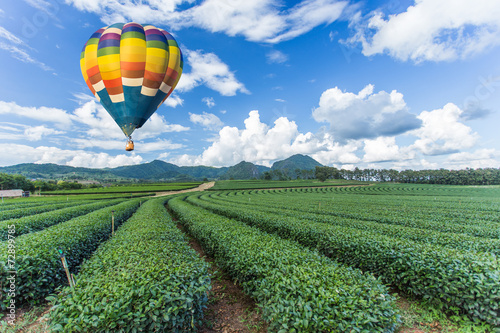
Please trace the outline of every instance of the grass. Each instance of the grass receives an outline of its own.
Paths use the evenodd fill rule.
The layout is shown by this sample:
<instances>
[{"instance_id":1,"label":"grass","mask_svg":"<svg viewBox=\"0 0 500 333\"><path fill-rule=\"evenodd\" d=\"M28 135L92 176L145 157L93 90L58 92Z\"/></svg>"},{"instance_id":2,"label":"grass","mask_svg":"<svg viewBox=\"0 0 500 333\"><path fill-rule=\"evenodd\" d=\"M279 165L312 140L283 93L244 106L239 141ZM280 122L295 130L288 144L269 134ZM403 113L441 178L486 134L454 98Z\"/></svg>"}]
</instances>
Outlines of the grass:
<instances>
[{"instance_id":1,"label":"grass","mask_svg":"<svg viewBox=\"0 0 500 333\"><path fill-rule=\"evenodd\" d=\"M483 322L475 322L465 316L447 314L431 305L427 304L421 300L408 298L397 294L393 294L397 299L397 303L401 318L401 323L395 333L434 333L438 332L443 333L485 333L496 332L491 326Z\"/></svg>"},{"instance_id":2,"label":"grass","mask_svg":"<svg viewBox=\"0 0 500 333\"><path fill-rule=\"evenodd\" d=\"M18 332L27 333L44 333L49 332L49 327L47 319L43 316L50 310L50 306L46 305L44 306L40 306L25 310L23 309L18 310L16 314L16 319L14 325L9 325L7 322L5 317L0 320L0 331L4 333L20 333Z\"/></svg>"}]
</instances>

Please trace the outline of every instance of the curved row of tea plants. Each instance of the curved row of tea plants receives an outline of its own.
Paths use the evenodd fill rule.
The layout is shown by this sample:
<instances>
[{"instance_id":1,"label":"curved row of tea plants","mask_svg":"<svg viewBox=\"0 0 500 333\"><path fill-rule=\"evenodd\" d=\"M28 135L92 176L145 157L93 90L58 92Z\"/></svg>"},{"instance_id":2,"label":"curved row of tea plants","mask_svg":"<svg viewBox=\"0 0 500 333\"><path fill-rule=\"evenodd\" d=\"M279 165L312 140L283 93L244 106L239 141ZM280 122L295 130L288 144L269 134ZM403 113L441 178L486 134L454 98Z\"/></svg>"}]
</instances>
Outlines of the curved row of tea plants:
<instances>
[{"instance_id":1,"label":"curved row of tea plants","mask_svg":"<svg viewBox=\"0 0 500 333\"><path fill-rule=\"evenodd\" d=\"M366 221L348 218L333 216L319 212L314 213L307 211L302 211L280 208L273 208L262 203L252 205L235 200L224 199L213 195L203 195L199 198L207 202L196 202L196 204L220 214L230 217L248 220L252 220L255 215L259 216L264 214L268 217L281 218L288 217L299 218L303 220L326 223L334 225L363 230L369 234L374 233L418 242L443 246L455 249L470 250L480 252L489 252L500 256L500 239L496 239L477 237L466 234L445 232L428 229L370 221ZM189 200L193 200L191 196Z\"/></svg>"},{"instance_id":2,"label":"curved row of tea plants","mask_svg":"<svg viewBox=\"0 0 500 333\"><path fill-rule=\"evenodd\" d=\"M76 278L77 282L73 290L67 286L60 294L52 298L55 305L50 313L53 331L72 332L164 332L189 332L195 330L195 325L199 323L208 300L207 294L211 287L207 263L189 246L187 237L178 229L163 205L166 198L149 200L129 219L120 227L115 236L99 247L89 260L83 264L80 272Z\"/></svg>"},{"instance_id":3,"label":"curved row of tea plants","mask_svg":"<svg viewBox=\"0 0 500 333\"><path fill-rule=\"evenodd\" d=\"M114 186L102 188L81 189L69 190L62 190L54 191L42 192L42 194L51 195L71 195L76 194L80 195L87 194L102 194L125 193L159 192L174 191L194 188L203 183L201 182L192 182L190 183L175 183L153 184L142 184L132 185Z\"/></svg>"},{"instance_id":4,"label":"curved row of tea plants","mask_svg":"<svg viewBox=\"0 0 500 333\"><path fill-rule=\"evenodd\" d=\"M0 221L0 241L4 241L8 240L9 230L16 229L14 234L16 237L24 234L38 231L48 227L71 219L83 215L87 214L98 209L117 204L124 201L124 199L116 199L118 200L99 201L81 205L69 207L25 217L14 219Z\"/></svg>"},{"instance_id":5,"label":"curved row of tea plants","mask_svg":"<svg viewBox=\"0 0 500 333\"><path fill-rule=\"evenodd\" d=\"M211 206L220 214L227 214L264 231L278 235L283 238L294 240L305 246L316 249L327 256L382 277L387 282L411 294L428 300L447 310L455 311L459 310L472 318L478 318L495 326L500 326L500 263L496 255L487 253L478 253L461 250L456 250L435 245L415 242L400 238L387 236L352 228L305 220L288 216L270 215L256 211L233 211L229 208ZM209 208L209 204L192 195L187 198L188 202Z\"/></svg>"},{"instance_id":6,"label":"curved row of tea plants","mask_svg":"<svg viewBox=\"0 0 500 333\"><path fill-rule=\"evenodd\" d=\"M55 203L54 201L50 201L48 200L44 201L40 200L35 200L37 201L30 201L32 202L25 201L21 201L21 202L17 201L13 201L2 203L0 203L0 212L4 212L10 210L22 208L34 207L37 206L46 205L50 203Z\"/></svg>"},{"instance_id":7,"label":"curved row of tea plants","mask_svg":"<svg viewBox=\"0 0 500 333\"><path fill-rule=\"evenodd\" d=\"M168 204L192 236L196 238L208 254L213 257L219 266L239 282L246 293L256 299L262 309L263 319L269 322L269 330L275 332L325 332L330 331L347 332L392 332L397 322L394 298L388 294L387 288L371 275L341 265L317 253L292 242L250 227L241 222L217 215L183 201L179 196L170 200Z\"/></svg>"},{"instance_id":8,"label":"curved row of tea plants","mask_svg":"<svg viewBox=\"0 0 500 333\"><path fill-rule=\"evenodd\" d=\"M111 235L111 212L115 210L115 227L119 226L122 222L129 218L139 206L139 199L134 199L110 207L104 208L53 226L38 232L23 235L0 243L0 277L2 292L5 296L9 294L9 284L4 283L11 275L11 271L16 271L16 293L15 297L16 307L28 303L32 305L40 304L49 293L53 292L55 288L67 282L65 272L62 266L58 250L61 249L65 254L70 271L75 274L82 261L90 256L100 244ZM4 310L12 297L6 297L1 300L0 306ZM15 249L15 264L10 260L9 253L11 249Z\"/></svg>"},{"instance_id":9,"label":"curved row of tea plants","mask_svg":"<svg viewBox=\"0 0 500 333\"><path fill-rule=\"evenodd\" d=\"M0 221L34 215L58 209L80 205L85 204L90 202L87 201L71 201L73 202L54 203L50 203L50 204L31 207L23 207L11 210L4 211L0 211Z\"/></svg>"},{"instance_id":10,"label":"curved row of tea plants","mask_svg":"<svg viewBox=\"0 0 500 333\"><path fill-rule=\"evenodd\" d=\"M450 203L450 207L455 207L455 211L451 215L437 208L422 208L421 202L412 197L406 198L398 198L399 203L394 199L390 200L383 196L368 196L364 197L353 195L340 195L332 197L325 194L307 193L288 193L272 192L272 194L259 195L246 193L238 194L231 194L212 197L231 202L240 202L257 208L264 207L294 211L298 214L307 213L320 214L337 218L343 218L406 226L416 228L447 232L467 234L471 236L500 239L500 212L490 212L482 215L478 209L474 212L462 211L459 202Z\"/></svg>"}]
</instances>

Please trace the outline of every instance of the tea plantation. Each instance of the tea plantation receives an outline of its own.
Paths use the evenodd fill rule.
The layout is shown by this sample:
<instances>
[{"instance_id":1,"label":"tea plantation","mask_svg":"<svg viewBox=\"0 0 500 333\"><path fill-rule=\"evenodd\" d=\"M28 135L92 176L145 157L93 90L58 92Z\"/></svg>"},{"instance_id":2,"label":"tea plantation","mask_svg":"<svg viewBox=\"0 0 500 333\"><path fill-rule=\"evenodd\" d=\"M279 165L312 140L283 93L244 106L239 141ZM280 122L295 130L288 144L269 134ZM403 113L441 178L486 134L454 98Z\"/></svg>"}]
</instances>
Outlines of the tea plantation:
<instances>
[{"instance_id":1,"label":"tea plantation","mask_svg":"<svg viewBox=\"0 0 500 333\"><path fill-rule=\"evenodd\" d=\"M197 241L219 270L223 271L256 301L269 332L396 332L403 323L391 289L423 301L446 314L464 317L491 332L500 332L500 186L467 186L376 184L365 186L299 187L284 189L235 189L194 192L156 198L113 198L94 200L86 196L79 200L42 199L5 202L0 205L0 276L2 292L0 306L6 315L12 303L19 309L49 302L51 307L46 316L52 332L196 332L202 323L212 287L209 266L190 245L187 233ZM61 261L61 251L76 284L71 287ZM14 294L10 278L16 276ZM0 328L8 327L4 317ZM219 188L232 188L227 183Z\"/></svg>"}]
</instances>

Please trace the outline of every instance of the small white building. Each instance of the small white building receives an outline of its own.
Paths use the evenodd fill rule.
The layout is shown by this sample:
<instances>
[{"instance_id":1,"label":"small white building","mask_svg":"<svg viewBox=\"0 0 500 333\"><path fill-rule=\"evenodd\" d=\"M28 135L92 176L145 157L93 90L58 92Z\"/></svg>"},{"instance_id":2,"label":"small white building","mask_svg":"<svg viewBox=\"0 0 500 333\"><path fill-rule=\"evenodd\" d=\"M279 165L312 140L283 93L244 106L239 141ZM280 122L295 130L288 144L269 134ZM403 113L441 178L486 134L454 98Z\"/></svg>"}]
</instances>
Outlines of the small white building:
<instances>
[{"instance_id":1,"label":"small white building","mask_svg":"<svg viewBox=\"0 0 500 333\"><path fill-rule=\"evenodd\" d=\"M4 198L15 197L22 197L24 192L22 189L15 189L11 190L0 190L0 197Z\"/></svg>"}]
</instances>

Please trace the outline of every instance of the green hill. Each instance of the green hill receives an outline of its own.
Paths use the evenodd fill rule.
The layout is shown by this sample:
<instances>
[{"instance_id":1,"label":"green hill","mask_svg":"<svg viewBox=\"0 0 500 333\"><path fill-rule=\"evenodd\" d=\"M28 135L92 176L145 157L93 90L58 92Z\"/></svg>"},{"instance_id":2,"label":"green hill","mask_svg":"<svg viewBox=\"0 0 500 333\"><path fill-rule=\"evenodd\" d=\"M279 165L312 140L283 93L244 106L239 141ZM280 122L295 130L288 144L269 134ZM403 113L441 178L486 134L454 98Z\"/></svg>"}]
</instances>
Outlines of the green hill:
<instances>
[{"instance_id":1,"label":"green hill","mask_svg":"<svg viewBox=\"0 0 500 333\"><path fill-rule=\"evenodd\" d=\"M180 167L173 164L158 160L142 164L100 169L67 166L54 164L43 164L27 163L4 167L0 167L0 173L19 174L31 179L83 180L92 180L108 182L111 181L132 181L136 180L157 181L187 180L220 179L248 179L259 178L264 172L272 170L288 170L288 174L294 173L294 169L313 169L318 165L322 165L308 156L300 155L294 155L282 161L275 162L271 168L243 161L231 167L223 167L219 168L206 166L184 166Z\"/></svg>"},{"instance_id":2,"label":"green hill","mask_svg":"<svg viewBox=\"0 0 500 333\"><path fill-rule=\"evenodd\" d=\"M282 170L287 169L291 171L298 169L307 169L305 170L315 169L316 166L324 166L312 158L306 155L296 154L284 160L278 161L272 165L271 170L281 169Z\"/></svg>"},{"instance_id":3,"label":"green hill","mask_svg":"<svg viewBox=\"0 0 500 333\"><path fill-rule=\"evenodd\" d=\"M266 167L253 164L253 163L243 161L233 166L228 168L227 172L220 178L225 179L239 179L243 180L248 179L259 178L262 172L269 170L270 169Z\"/></svg>"}]
</instances>

